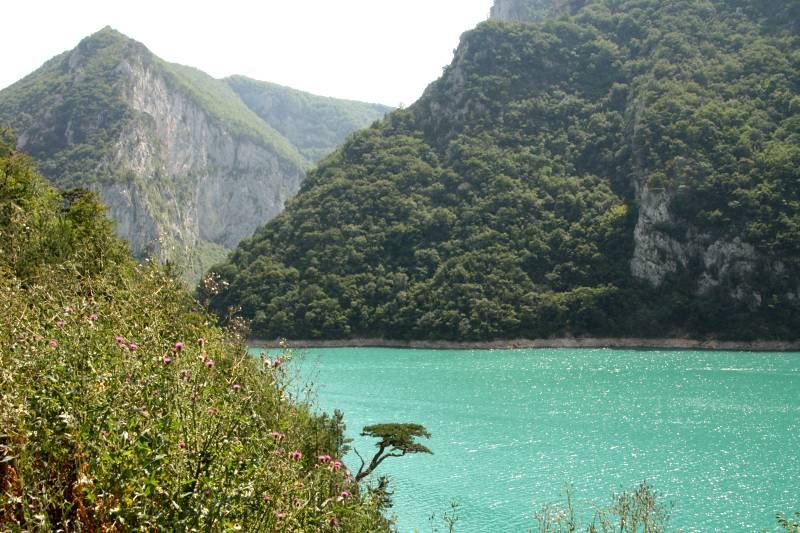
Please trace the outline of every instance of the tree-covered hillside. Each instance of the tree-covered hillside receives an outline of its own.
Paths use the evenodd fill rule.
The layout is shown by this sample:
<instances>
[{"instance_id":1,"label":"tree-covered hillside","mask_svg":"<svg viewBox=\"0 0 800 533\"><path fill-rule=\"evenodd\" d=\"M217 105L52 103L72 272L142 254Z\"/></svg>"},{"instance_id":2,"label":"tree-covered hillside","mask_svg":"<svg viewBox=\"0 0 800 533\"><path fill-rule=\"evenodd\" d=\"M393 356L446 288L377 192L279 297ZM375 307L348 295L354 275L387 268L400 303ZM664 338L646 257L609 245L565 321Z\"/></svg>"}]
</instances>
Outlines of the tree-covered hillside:
<instances>
[{"instance_id":1,"label":"tree-covered hillside","mask_svg":"<svg viewBox=\"0 0 800 533\"><path fill-rule=\"evenodd\" d=\"M567 17L533 23L490 21L465 34L452 63L416 104L357 134L311 173L285 212L246 240L211 275L226 290L210 299L220 316L238 313L253 320L254 332L261 337L330 338L357 336L405 338L481 339L567 335L698 335L740 339L797 337L800 326L800 56L797 1L759 3L730 0L594 0Z\"/></svg>"},{"instance_id":2,"label":"tree-covered hillside","mask_svg":"<svg viewBox=\"0 0 800 533\"><path fill-rule=\"evenodd\" d=\"M255 80L242 76L232 76L224 80L237 94L248 107L290 141L310 162L315 163L336 149L353 132L368 125L381 118L392 109L387 106L318 96L276 84Z\"/></svg>"}]
</instances>

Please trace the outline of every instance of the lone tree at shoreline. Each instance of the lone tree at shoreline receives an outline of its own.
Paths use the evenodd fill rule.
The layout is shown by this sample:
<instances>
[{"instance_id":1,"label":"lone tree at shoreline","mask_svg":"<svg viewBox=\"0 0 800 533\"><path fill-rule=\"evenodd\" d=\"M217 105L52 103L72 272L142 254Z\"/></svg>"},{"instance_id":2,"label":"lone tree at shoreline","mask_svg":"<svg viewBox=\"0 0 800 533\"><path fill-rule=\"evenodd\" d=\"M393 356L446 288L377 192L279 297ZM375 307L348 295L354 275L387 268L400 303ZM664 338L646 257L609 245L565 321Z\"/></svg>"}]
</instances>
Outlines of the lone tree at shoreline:
<instances>
[{"instance_id":1,"label":"lone tree at shoreline","mask_svg":"<svg viewBox=\"0 0 800 533\"><path fill-rule=\"evenodd\" d=\"M387 424L370 425L363 428L361 435L381 439L375 444L378 449L368 466L360 455L356 452L361 461L361 466L354 480L359 481L371 474L387 457L401 457L408 454L419 453L433 454L433 452L425 446L414 440L419 437L430 438L432 434L423 426L418 424L404 423L391 423Z\"/></svg>"}]
</instances>

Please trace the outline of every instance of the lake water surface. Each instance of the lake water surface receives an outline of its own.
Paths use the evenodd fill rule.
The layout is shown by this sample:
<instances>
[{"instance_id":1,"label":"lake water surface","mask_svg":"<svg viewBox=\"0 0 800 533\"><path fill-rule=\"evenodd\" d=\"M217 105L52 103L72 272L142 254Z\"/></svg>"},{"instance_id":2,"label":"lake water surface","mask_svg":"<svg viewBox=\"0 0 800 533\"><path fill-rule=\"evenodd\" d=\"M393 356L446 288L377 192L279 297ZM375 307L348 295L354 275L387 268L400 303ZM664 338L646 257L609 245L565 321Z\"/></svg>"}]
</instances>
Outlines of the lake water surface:
<instances>
[{"instance_id":1,"label":"lake water surface","mask_svg":"<svg viewBox=\"0 0 800 533\"><path fill-rule=\"evenodd\" d=\"M422 423L433 435L426 443L435 453L387 460L377 471L392 476L399 531L431 531L429 515L449 510L451 501L460 502L458 532L520 532L535 528L533 513L547 502L558 501L565 483L571 483L580 507L589 508L589 502L607 503L612 492L648 481L674 506L671 525L689 531L754 531L775 528L774 513L800 510L800 354L588 349L453 351L350 348L301 350L298 362L303 377L316 383L320 409L330 412L336 407L344 412L349 435L363 456L372 455L373 441L357 436L363 425L390 421ZM351 454L346 461L355 471L359 461Z\"/></svg>"}]
</instances>

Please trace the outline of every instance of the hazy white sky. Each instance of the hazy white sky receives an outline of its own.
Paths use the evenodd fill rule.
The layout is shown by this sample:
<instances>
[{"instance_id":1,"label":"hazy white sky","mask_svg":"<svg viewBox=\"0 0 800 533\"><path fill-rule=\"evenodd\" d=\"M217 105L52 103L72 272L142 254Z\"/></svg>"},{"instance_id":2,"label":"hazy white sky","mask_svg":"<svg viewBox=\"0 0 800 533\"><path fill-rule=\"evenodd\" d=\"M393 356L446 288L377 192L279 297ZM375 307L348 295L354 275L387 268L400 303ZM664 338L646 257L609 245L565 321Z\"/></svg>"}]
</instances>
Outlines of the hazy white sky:
<instances>
[{"instance_id":1,"label":"hazy white sky","mask_svg":"<svg viewBox=\"0 0 800 533\"><path fill-rule=\"evenodd\" d=\"M9 0L2 7L4 21L0 37L0 88L6 87L39 67L49 58L75 46L84 37L108 25L141 42L164 60L194 66L218 78L237 73L323 95L396 105L411 105L449 62L461 34L487 18L493 0L228 0L224 1L144 0Z\"/></svg>"}]
</instances>

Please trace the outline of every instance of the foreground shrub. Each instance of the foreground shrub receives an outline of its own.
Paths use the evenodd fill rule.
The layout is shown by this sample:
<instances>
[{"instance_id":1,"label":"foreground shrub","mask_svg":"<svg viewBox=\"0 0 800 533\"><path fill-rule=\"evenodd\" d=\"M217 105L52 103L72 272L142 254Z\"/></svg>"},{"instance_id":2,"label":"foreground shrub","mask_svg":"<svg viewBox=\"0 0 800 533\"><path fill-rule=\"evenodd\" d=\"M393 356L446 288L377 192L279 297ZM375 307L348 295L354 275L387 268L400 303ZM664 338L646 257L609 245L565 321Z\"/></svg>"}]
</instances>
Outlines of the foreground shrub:
<instances>
[{"instance_id":1,"label":"foreground shrub","mask_svg":"<svg viewBox=\"0 0 800 533\"><path fill-rule=\"evenodd\" d=\"M289 397L282 361L250 357L240 341L219 330L176 280L159 265L137 265L127 257L123 244L115 240L101 206L92 194L77 191L58 195L31 168L29 161L3 144L0 150L0 429L0 530L120 531L124 530L369 531L388 529L377 502L362 493L339 459L343 450L341 416L320 417Z\"/></svg>"}]
</instances>

